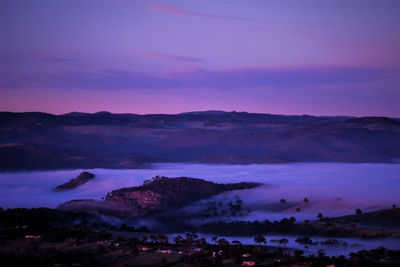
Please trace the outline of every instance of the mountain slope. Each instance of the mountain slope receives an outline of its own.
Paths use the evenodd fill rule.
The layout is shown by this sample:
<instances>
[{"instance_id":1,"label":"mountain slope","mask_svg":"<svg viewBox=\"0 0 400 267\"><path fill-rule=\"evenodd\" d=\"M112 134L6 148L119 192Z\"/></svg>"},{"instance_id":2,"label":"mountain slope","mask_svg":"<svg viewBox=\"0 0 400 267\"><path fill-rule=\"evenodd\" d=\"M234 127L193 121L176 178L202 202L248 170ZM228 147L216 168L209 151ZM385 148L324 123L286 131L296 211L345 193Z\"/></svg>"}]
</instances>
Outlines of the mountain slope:
<instances>
[{"instance_id":1,"label":"mountain slope","mask_svg":"<svg viewBox=\"0 0 400 267\"><path fill-rule=\"evenodd\" d=\"M198 162L243 164L262 163L309 162L396 162L400 157L400 120L391 118L379 117L365 117L361 118L343 117L289 116L239 112L208 111L210 112L192 112L173 115L161 114L144 115L130 114L113 114L105 111L93 114L81 113L70 113L62 115L55 115L43 113L22 113L0 112L0 170L77 168L145 168L154 162Z\"/></svg>"},{"instance_id":2,"label":"mountain slope","mask_svg":"<svg viewBox=\"0 0 400 267\"><path fill-rule=\"evenodd\" d=\"M143 216L155 212L165 211L172 208L181 207L192 202L219 194L223 192L237 190L253 188L262 185L259 183L247 182L228 184L219 184L200 179L185 177L180 177L172 178L155 176L152 180L147 181L141 186L130 187L114 190L107 194L104 201L84 200L72 200L58 206L58 208L67 211L82 211L92 213L96 213L124 218Z\"/></svg>"}]
</instances>

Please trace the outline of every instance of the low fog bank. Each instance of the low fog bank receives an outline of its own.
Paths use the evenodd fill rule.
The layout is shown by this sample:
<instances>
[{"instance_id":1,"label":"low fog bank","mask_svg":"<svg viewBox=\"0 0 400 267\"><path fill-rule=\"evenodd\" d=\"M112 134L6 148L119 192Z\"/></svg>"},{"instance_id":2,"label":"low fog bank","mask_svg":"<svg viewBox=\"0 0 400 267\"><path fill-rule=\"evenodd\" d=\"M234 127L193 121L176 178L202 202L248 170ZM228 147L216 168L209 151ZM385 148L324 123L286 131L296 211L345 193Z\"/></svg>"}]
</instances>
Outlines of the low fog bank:
<instances>
[{"instance_id":1,"label":"low fog bank","mask_svg":"<svg viewBox=\"0 0 400 267\"><path fill-rule=\"evenodd\" d=\"M357 208L367 211L389 208L393 203L400 207L400 196L397 191L400 186L400 164L360 164L318 163L239 165L183 164L179 163L175 164L170 164L155 164L152 169L119 170L101 169L86 170L95 174L96 178L73 190L62 192L52 192L52 188L73 178L83 170L69 170L26 172L8 172L0 174L0 204L3 208L26 207L47 207L54 208L61 203L74 199L92 199L99 200L112 190L118 188L141 185L143 181L157 175L172 177L185 176L200 178L219 183L229 183L247 181L264 183L266 185L254 189L234 191L222 194L201 202L196 203L190 207L182 210L186 214L203 209L211 202L218 203L222 201L227 205L229 201L234 201L236 195L242 200L242 213L235 216L245 220L279 220L285 217L295 216L297 220L314 219L320 211L325 216L336 216L353 214ZM228 214L222 217L236 219ZM304 198L308 198L309 202L304 202ZM285 202L281 203L282 198Z\"/></svg>"}]
</instances>

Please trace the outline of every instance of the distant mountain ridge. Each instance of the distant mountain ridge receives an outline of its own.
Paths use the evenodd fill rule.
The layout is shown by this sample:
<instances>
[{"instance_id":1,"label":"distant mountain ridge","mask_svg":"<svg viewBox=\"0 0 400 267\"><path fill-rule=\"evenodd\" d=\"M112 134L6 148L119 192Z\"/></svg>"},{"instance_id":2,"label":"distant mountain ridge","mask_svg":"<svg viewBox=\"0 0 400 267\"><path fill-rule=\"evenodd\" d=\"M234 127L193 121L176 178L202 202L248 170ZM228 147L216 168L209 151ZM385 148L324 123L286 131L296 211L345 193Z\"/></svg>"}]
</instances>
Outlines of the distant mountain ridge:
<instances>
[{"instance_id":1,"label":"distant mountain ridge","mask_svg":"<svg viewBox=\"0 0 400 267\"><path fill-rule=\"evenodd\" d=\"M303 162L397 162L400 157L400 119L383 117L312 116L308 115L280 115L240 112L229 112L212 110L191 112L176 114L115 114L104 111L92 114L75 112L59 115L36 112L17 113L9 112L0 112L0 170L68 169L85 168L148 168L152 162L193 162L239 164Z\"/></svg>"}]
</instances>

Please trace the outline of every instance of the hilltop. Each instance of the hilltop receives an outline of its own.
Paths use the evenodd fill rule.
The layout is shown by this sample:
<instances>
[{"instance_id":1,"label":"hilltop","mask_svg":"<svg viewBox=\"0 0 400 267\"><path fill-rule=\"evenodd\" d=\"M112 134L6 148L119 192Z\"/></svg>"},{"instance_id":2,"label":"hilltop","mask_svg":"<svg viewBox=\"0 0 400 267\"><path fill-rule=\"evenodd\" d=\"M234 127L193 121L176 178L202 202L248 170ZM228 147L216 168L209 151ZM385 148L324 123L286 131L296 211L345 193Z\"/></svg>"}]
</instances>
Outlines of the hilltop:
<instances>
[{"instance_id":1,"label":"hilltop","mask_svg":"<svg viewBox=\"0 0 400 267\"><path fill-rule=\"evenodd\" d=\"M95 178L95 175L91 173L87 172L81 172L77 177L72 179L69 181L54 188L53 187L53 191L57 192L71 190L85 183L94 178Z\"/></svg>"},{"instance_id":2,"label":"hilltop","mask_svg":"<svg viewBox=\"0 0 400 267\"><path fill-rule=\"evenodd\" d=\"M145 181L142 186L128 187L115 190L107 194L104 201L86 200L73 200L60 205L58 208L67 211L80 211L103 214L123 218L144 216L156 212L165 211L172 208L178 208L198 200L206 198L228 191L247 189L256 187L262 185L259 183L247 182L228 184L219 184L195 178L183 177L170 178L156 176L151 180Z\"/></svg>"},{"instance_id":3,"label":"hilltop","mask_svg":"<svg viewBox=\"0 0 400 267\"><path fill-rule=\"evenodd\" d=\"M346 223L350 223L354 222L358 223L362 225L370 225L384 227L391 227L400 228L400 208L393 208L389 209L381 210L354 215L349 215L335 218L339 221Z\"/></svg>"}]
</instances>

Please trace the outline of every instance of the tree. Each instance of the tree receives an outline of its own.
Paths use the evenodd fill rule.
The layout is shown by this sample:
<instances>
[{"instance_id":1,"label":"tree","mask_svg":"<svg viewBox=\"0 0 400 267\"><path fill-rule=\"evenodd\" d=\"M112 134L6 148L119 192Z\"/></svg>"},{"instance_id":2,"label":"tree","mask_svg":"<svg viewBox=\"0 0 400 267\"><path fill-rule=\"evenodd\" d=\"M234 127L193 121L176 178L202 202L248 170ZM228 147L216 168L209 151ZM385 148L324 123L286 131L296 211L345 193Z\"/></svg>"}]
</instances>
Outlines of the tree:
<instances>
[{"instance_id":1,"label":"tree","mask_svg":"<svg viewBox=\"0 0 400 267\"><path fill-rule=\"evenodd\" d=\"M226 239L222 238L218 240L218 245L222 247L228 247L229 245L229 243Z\"/></svg>"},{"instance_id":2,"label":"tree","mask_svg":"<svg viewBox=\"0 0 400 267\"><path fill-rule=\"evenodd\" d=\"M187 246L192 246L194 239L193 240L193 235L190 233L186 233L186 240Z\"/></svg>"},{"instance_id":3,"label":"tree","mask_svg":"<svg viewBox=\"0 0 400 267\"><path fill-rule=\"evenodd\" d=\"M175 237L174 240L175 244L180 245L182 244L183 240L182 236L179 235Z\"/></svg>"},{"instance_id":4,"label":"tree","mask_svg":"<svg viewBox=\"0 0 400 267\"><path fill-rule=\"evenodd\" d=\"M240 198L240 197L236 195L235 198L235 203L237 211L241 211L240 210L242 207L243 202Z\"/></svg>"},{"instance_id":5,"label":"tree","mask_svg":"<svg viewBox=\"0 0 400 267\"><path fill-rule=\"evenodd\" d=\"M262 243L266 244L267 243L265 237L261 235L257 235L256 237L255 235L254 241L260 245Z\"/></svg>"},{"instance_id":6,"label":"tree","mask_svg":"<svg viewBox=\"0 0 400 267\"><path fill-rule=\"evenodd\" d=\"M212 241L214 245L216 245L218 238L216 237L212 237Z\"/></svg>"},{"instance_id":7,"label":"tree","mask_svg":"<svg viewBox=\"0 0 400 267\"><path fill-rule=\"evenodd\" d=\"M320 211L317 216L318 219L319 217L320 221L323 217L323 215Z\"/></svg>"},{"instance_id":8,"label":"tree","mask_svg":"<svg viewBox=\"0 0 400 267\"><path fill-rule=\"evenodd\" d=\"M125 224L121 224L119 231L130 231L131 229L132 228L128 227L128 225L124 223Z\"/></svg>"},{"instance_id":9,"label":"tree","mask_svg":"<svg viewBox=\"0 0 400 267\"><path fill-rule=\"evenodd\" d=\"M293 254L296 261L300 261L301 258L304 252L301 250L294 250L294 253Z\"/></svg>"},{"instance_id":10,"label":"tree","mask_svg":"<svg viewBox=\"0 0 400 267\"><path fill-rule=\"evenodd\" d=\"M147 226L142 226L138 229L136 230L139 232L140 232L147 233L145 232L149 233L150 231Z\"/></svg>"},{"instance_id":11,"label":"tree","mask_svg":"<svg viewBox=\"0 0 400 267\"><path fill-rule=\"evenodd\" d=\"M394 209L397 207L396 204L393 204L392 207Z\"/></svg>"},{"instance_id":12,"label":"tree","mask_svg":"<svg viewBox=\"0 0 400 267\"><path fill-rule=\"evenodd\" d=\"M285 248L288 242L288 239L284 238L282 239L280 239L279 243L282 244Z\"/></svg>"},{"instance_id":13,"label":"tree","mask_svg":"<svg viewBox=\"0 0 400 267\"><path fill-rule=\"evenodd\" d=\"M284 225L285 224L289 224L290 223L289 219L287 219L286 217L282 219L281 220L279 223Z\"/></svg>"},{"instance_id":14,"label":"tree","mask_svg":"<svg viewBox=\"0 0 400 267\"><path fill-rule=\"evenodd\" d=\"M287 202L286 199L282 198L281 200L280 198L280 203L285 204Z\"/></svg>"},{"instance_id":15,"label":"tree","mask_svg":"<svg viewBox=\"0 0 400 267\"><path fill-rule=\"evenodd\" d=\"M306 196L303 200L303 202L308 203L309 201L309 200Z\"/></svg>"},{"instance_id":16,"label":"tree","mask_svg":"<svg viewBox=\"0 0 400 267\"><path fill-rule=\"evenodd\" d=\"M356 215L361 215L362 214L362 210L359 208L357 208L356 211Z\"/></svg>"},{"instance_id":17,"label":"tree","mask_svg":"<svg viewBox=\"0 0 400 267\"><path fill-rule=\"evenodd\" d=\"M198 237L198 235L196 233L192 232L193 239L197 239Z\"/></svg>"},{"instance_id":18,"label":"tree","mask_svg":"<svg viewBox=\"0 0 400 267\"><path fill-rule=\"evenodd\" d=\"M243 244L239 241L235 240L231 242L233 246L234 245L239 245L239 246Z\"/></svg>"},{"instance_id":19,"label":"tree","mask_svg":"<svg viewBox=\"0 0 400 267\"><path fill-rule=\"evenodd\" d=\"M186 240L192 242L194 241L197 236L197 235L190 233L186 233Z\"/></svg>"},{"instance_id":20,"label":"tree","mask_svg":"<svg viewBox=\"0 0 400 267\"><path fill-rule=\"evenodd\" d=\"M205 238L201 238L196 241L199 247L204 248L207 246L207 242Z\"/></svg>"},{"instance_id":21,"label":"tree","mask_svg":"<svg viewBox=\"0 0 400 267\"><path fill-rule=\"evenodd\" d=\"M169 239L168 238L167 236L163 234L159 234L157 237L158 241L161 243L168 244Z\"/></svg>"},{"instance_id":22,"label":"tree","mask_svg":"<svg viewBox=\"0 0 400 267\"><path fill-rule=\"evenodd\" d=\"M152 243L156 243L158 241L157 237L153 234L151 236L150 234L150 239Z\"/></svg>"}]
</instances>

